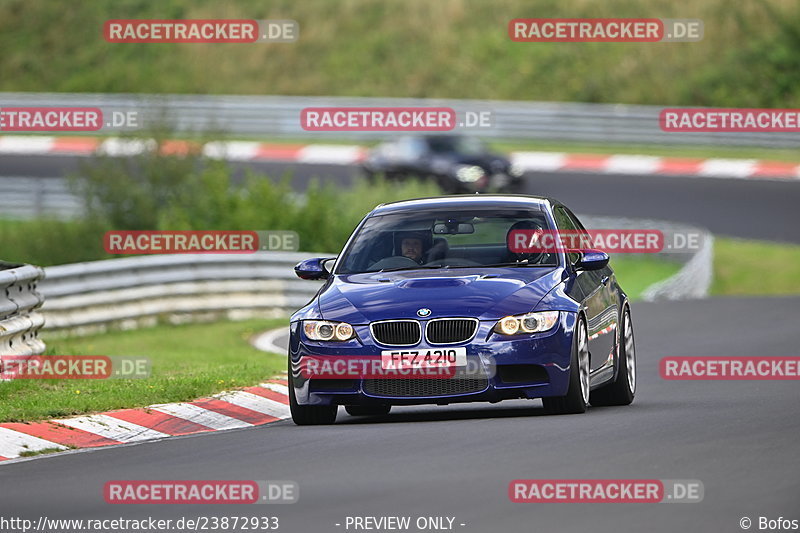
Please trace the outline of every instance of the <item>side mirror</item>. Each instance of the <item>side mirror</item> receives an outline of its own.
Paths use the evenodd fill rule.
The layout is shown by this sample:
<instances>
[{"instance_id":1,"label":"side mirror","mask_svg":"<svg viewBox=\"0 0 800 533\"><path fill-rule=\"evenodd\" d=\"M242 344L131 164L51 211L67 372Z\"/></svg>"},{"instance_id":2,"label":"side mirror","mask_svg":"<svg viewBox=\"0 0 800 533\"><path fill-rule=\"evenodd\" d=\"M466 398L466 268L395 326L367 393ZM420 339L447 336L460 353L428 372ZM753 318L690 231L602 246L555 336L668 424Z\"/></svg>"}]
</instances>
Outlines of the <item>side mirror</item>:
<instances>
[{"instance_id":1,"label":"side mirror","mask_svg":"<svg viewBox=\"0 0 800 533\"><path fill-rule=\"evenodd\" d=\"M326 279L330 276L330 272L325 268L324 263L336 258L315 258L302 261L294 267L295 274L300 278L306 280L317 280Z\"/></svg>"},{"instance_id":2,"label":"side mirror","mask_svg":"<svg viewBox=\"0 0 800 533\"><path fill-rule=\"evenodd\" d=\"M609 261L609 257L607 253L597 250L586 250L581 255L580 259L574 264L575 270L580 271L586 271L599 270L605 267Z\"/></svg>"}]
</instances>

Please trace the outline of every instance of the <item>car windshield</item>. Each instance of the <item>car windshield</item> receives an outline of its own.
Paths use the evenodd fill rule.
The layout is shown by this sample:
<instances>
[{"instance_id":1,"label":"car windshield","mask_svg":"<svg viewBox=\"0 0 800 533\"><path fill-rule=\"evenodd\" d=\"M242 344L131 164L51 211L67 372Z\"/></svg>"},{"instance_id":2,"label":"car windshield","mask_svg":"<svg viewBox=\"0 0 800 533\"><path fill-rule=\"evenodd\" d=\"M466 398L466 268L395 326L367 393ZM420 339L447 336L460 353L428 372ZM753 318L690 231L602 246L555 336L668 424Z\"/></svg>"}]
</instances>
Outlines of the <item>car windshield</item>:
<instances>
[{"instance_id":1,"label":"car windshield","mask_svg":"<svg viewBox=\"0 0 800 533\"><path fill-rule=\"evenodd\" d=\"M546 230L550 228L544 213L536 209L449 210L390 214L373 216L366 220L343 253L335 274L345 274L422 269L506 266L513 267L551 267L559 264L556 253L512 253L507 246L507 233L513 229L530 227L532 223Z\"/></svg>"},{"instance_id":2,"label":"car windshield","mask_svg":"<svg viewBox=\"0 0 800 533\"><path fill-rule=\"evenodd\" d=\"M483 143L478 139L470 137L442 137L432 136L427 139L430 150L435 153L457 153L467 155L476 155L485 153L486 149Z\"/></svg>"}]
</instances>

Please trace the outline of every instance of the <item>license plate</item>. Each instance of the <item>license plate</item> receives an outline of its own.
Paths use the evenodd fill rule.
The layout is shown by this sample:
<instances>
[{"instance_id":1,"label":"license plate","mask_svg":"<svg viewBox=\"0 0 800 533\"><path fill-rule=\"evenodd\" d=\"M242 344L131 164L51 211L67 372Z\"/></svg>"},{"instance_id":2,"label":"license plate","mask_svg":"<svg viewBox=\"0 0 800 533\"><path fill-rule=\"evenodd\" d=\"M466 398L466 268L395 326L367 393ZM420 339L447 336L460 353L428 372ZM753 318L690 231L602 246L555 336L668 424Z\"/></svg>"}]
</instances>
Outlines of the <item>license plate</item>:
<instances>
[{"instance_id":1,"label":"license plate","mask_svg":"<svg viewBox=\"0 0 800 533\"><path fill-rule=\"evenodd\" d=\"M415 350L389 350L381 352L381 369L437 368L458 367L467 366L465 346L458 348L425 349Z\"/></svg>"}]
</instances>

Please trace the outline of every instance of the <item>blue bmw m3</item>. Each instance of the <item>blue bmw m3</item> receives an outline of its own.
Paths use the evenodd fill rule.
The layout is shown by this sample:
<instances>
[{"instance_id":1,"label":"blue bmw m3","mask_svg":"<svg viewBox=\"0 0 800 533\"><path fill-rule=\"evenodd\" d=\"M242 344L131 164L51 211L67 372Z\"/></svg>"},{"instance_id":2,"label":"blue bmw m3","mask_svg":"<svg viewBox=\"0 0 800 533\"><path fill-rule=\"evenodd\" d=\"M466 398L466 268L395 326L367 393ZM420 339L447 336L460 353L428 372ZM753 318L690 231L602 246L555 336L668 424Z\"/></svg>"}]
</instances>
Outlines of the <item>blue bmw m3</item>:
<instances>
[{"instance_id":1,"label":"blue bmw m3","mask_svg":"<svg viewBox=\"0 0 800 533\"><path fill-rule=\"evenodd\" d=\"M633 401L636 385L636 360L629 302L608 263L610 257L602 251L561 247L520 249L511 245L513 235L537 232L586 232L569 208L550 198L516 195L479 195L426 198L379 205L361 221L337 258L314 258L299 263L294 270L301 279L326 280L312 301L291 316L289 354L289 393L292 418L297 425L334 424L339 405L352 415L387 415L392 406L541 398L547 411L554 414L582 413L592 406L628 405Z\"/></svg>"}]
</instances>

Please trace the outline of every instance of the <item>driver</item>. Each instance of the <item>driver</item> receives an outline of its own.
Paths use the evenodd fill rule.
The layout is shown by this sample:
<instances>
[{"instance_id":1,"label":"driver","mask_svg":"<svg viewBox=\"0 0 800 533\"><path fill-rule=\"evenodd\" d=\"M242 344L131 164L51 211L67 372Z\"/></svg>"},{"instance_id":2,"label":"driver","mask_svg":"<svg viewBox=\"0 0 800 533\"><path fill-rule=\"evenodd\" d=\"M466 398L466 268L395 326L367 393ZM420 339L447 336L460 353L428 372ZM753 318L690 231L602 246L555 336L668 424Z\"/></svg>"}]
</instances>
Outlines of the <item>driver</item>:
<instances>
[{"instance_id":1,"label":"driver","mask_svg":"<svg viewBox=\"0 0 800 533\"><path fill-rule=\"evenodd\" d=\"M523 262L529 264L533 264L538 263L549 256L541 251L533 251L525 253L515 253L510 247L512 232L519 230L543 231L542 224L534 220L522 220L513 224L508 230L506 236L506 242L508 247L507 256L507 262Z\"/></svg>"},{"instance_id":2,"label":"driver","mask_svg":"<svg viewBox=\"0 0 800 533\"><path fill-rule=\"evenodd\" d=\"M428 236L421 232L403 232L397 236L397 242L399 249L399 255L410 259L419 264L423 264L426 244L429 240Z\"/></svg>"},{"instance_id":3,"label":"driver","mask_svg":"<svg viewBox=\"0 0 800 533\"><path fill-rule=\"evenodd\" d=\"M411 259L418 263L421 261L423 248L422 239L415 237L406 237L401 240L401 255Z\"/></svg>"}]
</instances>

